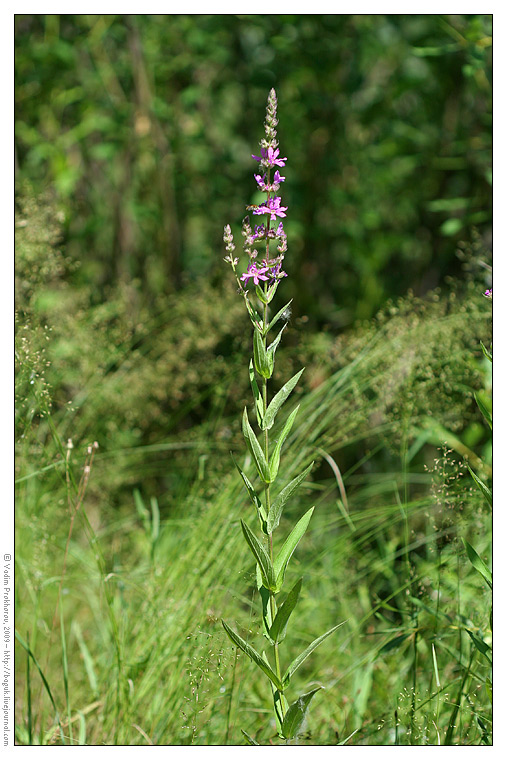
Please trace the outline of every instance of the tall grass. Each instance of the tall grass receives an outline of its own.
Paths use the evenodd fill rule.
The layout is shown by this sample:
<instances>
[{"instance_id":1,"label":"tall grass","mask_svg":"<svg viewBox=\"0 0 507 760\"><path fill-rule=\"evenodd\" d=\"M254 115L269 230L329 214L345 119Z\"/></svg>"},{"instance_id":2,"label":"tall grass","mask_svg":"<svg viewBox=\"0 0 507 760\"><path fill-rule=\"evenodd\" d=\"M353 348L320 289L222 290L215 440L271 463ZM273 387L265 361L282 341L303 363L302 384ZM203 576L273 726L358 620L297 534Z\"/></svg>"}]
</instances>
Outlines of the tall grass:
<instances>
[{"instance_id":1,"label":"tall grass","mask_svg":"<svg viewBox=\"0 0 507 760\"><path fill-rule=\"evenodd\" d=\"M489 510L463 464L466 457L486 480L489 474L487 433L482 429L472 393L487 379L476 348L488 332L489 309L468 290L465 298L422 303L411 299L392 306L391 313L333 345L319 370L324 379L301 398L300 422L289 443L292 455L285 480L316 458L313 484L300 494L301 504L316 503L314 519L300 549L299 562L312 579L300 599L300 621L286 642L289 658L322 631L347 618L347 624L315 653L311 667L328 691L325 699L315 698L304 744L486 744L491 742L491 707L488 691L488 663L475 648L466 630L489 642L488 593L467 560L460 537L470 538L485 561L491 556ZM255 583L254 566L239 530L229 528L251 509L227 453L236 446L236 423L223 418L220 409L183 442L178 437L127 450L99 450L91 467L89 489L76 511L87 441L76 440L69 460L65 442L73 425L45 401L46 388L35 385L34 394L44 413L39 425L26 424L18 455L16 550L18 634L16 736L20 744L182 744L213 745L242 743L241 727L264 744L276 733L267 721L272 709L264 689L243 690L243 682L256 683L251 663L237 657L218 620L233 616L244 639L261 641L261 622L252 599ZM138 475L170 472L171 492L152 492L153 477L112 508L110 484L130 478L133 467ZM282 535L301 507L297 499L281 525ZM216 434L230 425L230 441ZM243 568L237 577L231 577L230 567ZM241 469L252 472L248 458ZM298 558L291 572L296 580Z\"/></svg>"}]
</instances>

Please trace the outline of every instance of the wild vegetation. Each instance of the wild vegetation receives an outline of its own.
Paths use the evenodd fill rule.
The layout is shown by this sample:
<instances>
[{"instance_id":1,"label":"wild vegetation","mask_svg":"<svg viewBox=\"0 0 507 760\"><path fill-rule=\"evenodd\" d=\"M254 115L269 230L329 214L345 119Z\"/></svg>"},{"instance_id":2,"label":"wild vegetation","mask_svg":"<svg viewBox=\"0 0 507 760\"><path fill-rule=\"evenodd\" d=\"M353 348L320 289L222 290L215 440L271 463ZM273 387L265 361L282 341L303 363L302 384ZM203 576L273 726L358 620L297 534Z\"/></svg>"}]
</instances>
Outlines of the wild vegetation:
<instances>
[{"instance_id":1,"label":"wild vegetation","mask_svg":"<svg viewBox=\"0 0 507 760\"><path fill-rule=\"evenodd\" d=\"M279 350L272 392L306 365L289 403L301 405L279 470L285 484L316 462L281 516L280 533L286 535L309 506L316 505L312 520L287 571L286 588L305 578L283 647L288 663L319 635L346 620L297 670L301 693L318 688L302 735L288 741L304 745L491 745L491 429L491 303L482 293L491 287L490 261L490 16L17 16L16 377L16 740L18 744L226 745L244 743L242 729L259 744L279 743L271 695L252 662L232 645L219 621L226 620L254 647L263 639L254 560L241 532L240 519L253 526L253 508L229 453L245 472L253 472L240 425L243 408L253 409L246 359L251 353L251 324L242 299L224 276L221 229L259 199L251 190L251 158L267 93L274 82L287 119L278 127L291 165L284 196L290 208L283 302L295 301Z\"/></svg>"}]
</instances>

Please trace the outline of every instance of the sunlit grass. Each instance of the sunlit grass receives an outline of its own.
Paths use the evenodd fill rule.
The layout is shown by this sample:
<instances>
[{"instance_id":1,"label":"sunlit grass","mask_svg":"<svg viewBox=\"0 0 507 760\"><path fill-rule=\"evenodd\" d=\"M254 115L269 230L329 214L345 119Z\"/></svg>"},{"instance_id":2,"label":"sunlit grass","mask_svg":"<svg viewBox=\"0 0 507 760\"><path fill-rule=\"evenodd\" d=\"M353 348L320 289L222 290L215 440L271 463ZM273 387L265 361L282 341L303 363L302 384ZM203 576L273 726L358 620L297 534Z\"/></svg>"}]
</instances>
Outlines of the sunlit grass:
<instances>
[{"instance_id":1,"label":"sunlit grass","mask_svg":"<svg viewBox=\"0 0 507 760\"><path fill-rule=\"evenodd\" d=\"M463 443L456 454L445 430L461 441L456 409L460 402L462 418L473 418L473 389L482 376L470 354L487 329L487 316L476 303L420 314L417 323L407 321L406 313L351 337L342 357L344 366L332 369L327 379L302 397L299 422L291 441L289 477L315 458L315 478L288 510L281 534L310 502L317 505L313 521L294 558L288 584L302 567L304 576L299 619L286 644L288 658L319 633L346 619L346 624L314 654L311 673L318 672L327 698L316 698L303 744L337 744L352 734L349 744L480 744L492 740L487 661L474 649L465 628L490 641L488 591L468 562L460 538L468 537L486 561L490 556L489 510L464 468L462 457L482 455ZM240 518L254 518L229 454L237 439L223 440L216 432L234 423L212 417L187 440L170 439L144 446L97 452L90 476L90 486L76 515L63 577L62 572L70 524L69 497L76 502L72 479L79 480L84 462L81 445L73 450L68 469L65 464L66 438L72 430L68 415L48 410L38 427L21 442L18 456L17 531L17 629L35 659L17 646L17 741L21 743L142 744L241 744L241 728L265 744L276 734L269 722L271 696L244 656L238 659L218 620L232 617L244 637L262 647L261 622L252 601L254 567L238 527ZM139 495L123 490L120 505L110 486L119 482L141 484ZM154 492L153 484L165 481L171 488ZM44 456L38 457L37 437L44 441ZM483 473L487 479L489 464L484 456ZM241 466L252 473L248 459Z\"/></svg>"}]
</instances>

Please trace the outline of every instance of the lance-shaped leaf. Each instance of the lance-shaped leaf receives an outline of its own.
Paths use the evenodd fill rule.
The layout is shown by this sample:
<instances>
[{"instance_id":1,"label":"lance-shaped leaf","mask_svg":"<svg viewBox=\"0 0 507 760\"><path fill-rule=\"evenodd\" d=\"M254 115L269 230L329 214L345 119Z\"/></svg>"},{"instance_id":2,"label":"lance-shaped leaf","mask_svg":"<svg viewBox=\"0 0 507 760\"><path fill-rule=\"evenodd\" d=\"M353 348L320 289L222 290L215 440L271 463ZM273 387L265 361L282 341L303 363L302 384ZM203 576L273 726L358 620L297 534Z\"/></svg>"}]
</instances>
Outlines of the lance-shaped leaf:
<instances>
[{"instance_id":1,"label":"lance-shaped leaf","mask_svg":"<svg viewBox=\"0 0 507 760\"><path fill-rule=\"evenodd\" d=\"M283 693L273 687L272 683L271 685L274 707L277 732L282 737L282 729L283 717L286 713L289 708L289 704L286 698Z\"/></svg>"},{"instance_id":2,"label":"lance-shaped leaf","mask_svg":"<svg viewBox=\"0 0 507 760\"><path fill-rule=\"evenodd\" d=\"M301 731L309 705L314 695L324 687L319 686L313 690L300 696L295 702L291 704L284 718L282 726L282 732L283 738L288 739L296 737Z\"/></svg>"},{"instance_id":3,"label":"lance-shaped leaf","mask_svg":"<svg viewBox=\"0 0 507 760\"><path fill-rule=\"evenodd\" d=\"M290 432L299 409L299 404L288 417L276 443L275 447L270 458L269 467L269 471L270 483L275 480L278 473L282 446Z\"/></svg>"},{"instance_id":4,"label":"lance-shaped leaf","mask_svg":"<svg viewBox=\"0 0 507 760\"><path fill-rule=\"evenodd\" d=\"M462 539L469 559L472 565L484 579L490 588L492 588L492 574L490 570L473 547L464 539Z\"/></svg>"},{"instance_id":5,"label":"lance-shaped leaf","mask_svg":"<svg viewBox=\"0 0 507 760\"><path fill-rule=\"evenodd\" d=\"M272 621L271 604L271 596L270 592L263 584L261 573L257 563L256 570L257 587L261 598L262 603L263 633L264 637L267 638L271 645L275 645L271 637L270 633L270 629Z\"/></svg>"},{"instance_id":6,"label":"lance-shaped leaf","mask_svg":"<svg viewBox=\"0 0 507 760\"><path fill-rule=\"evenodd\" d=\"M270 471L264 454L255 434L250 425L246 407L245 407L243 415L242 426L244 436L257 468L260 478L266 483L270 483L271 481Z\"/></svg>"},{"instance_id":7,"label":"lance-shaped leaf","mask_svg":"<svg viewBox=\"0 0 507 760\"><path fill-rule=\"evenodd\" d=\"M493 425L492 417L490 411L478 394L474 394L474 397L479 408L483 416L491 429L492 429Z\"/></svg>"},{"instance_id":8,"label":"lance-shaped leaf","mask_svg":"<svg viewBox=\"0 0 507 760\"><path fill-rule=\"evenodd\" d=\"M270 378L272 373L268 359L263 337L262 336L258 329L254 329L253 345L254 351L254 363L257 371L263 378Z\"/></svg>"},{"instance_id":9,"label":"lance-shaped leaf","mask_svg":"<svg viewBox=\"0 0 507 760\"><path fill-rule=\"evenodd\" d=\"M269 556L264 548L250 528L241 519L241 525L244 536L260 568L262 579L265 586L270 589L274 588L275 584L275 579L273 567Z\"/></svg>"},{"instance_id":10,"label":"lance-shaped leaf","mask_svg":"<svg viewBox=\"0 0 507 760\"><path fill-rule=\"evenodd\" d=\"M475 646L478 651L485 656L491 666L492 664L491 655L490 657L491 648L488 644L478 637L468 629L465 629Z\"/></svg>"},{"instance_id":11,"label":"lance-shaped leaf","mask_svg":"<svg viewBox=\"0 0 507 760\"><path fill-rule=\"evenodd\" d=\"M293 674L315 649L328 637L336 630L343 625L345 621L334 627L318 638L316 639L290 664L283 678L284 689L288 684Z\"/></svg>"},{"instance_id":12,"label":"lance-shaped leaf","mask_svg":"<svg viewBox=\"0 0 507 760\"><path fill-rule=\"evenodd\" d=\"M270 628L270 637L275 642L280 642L285 638L288 621L292 612L297 604L302 584L302 577L296 583L288 594L284 602L280 607Z\"/></svg>"},{"instance_id":13,"label":"lance-shaped leaf","mask_svg":"<svg viewBox=\"0 0 507 760\"><path fill-rule=\"evenodd\" d=\"M285 306L280 309L270 322L265 330L265 335L271 330L286 311L288 310L293 299L291 299Z\"/></svg>"},{"instance_id":14,"label":"lance-shaped leaf","mask_svg":"<svg viewBox=\"0 0 507 760\"><path fill-rule=\"evenodd\" d=\"M254 746L260 746L258 742L246 732L242 729L241 730L242 734L243 734L247 741L249 745Z\"/></svg>"},{"instance_id":15,"label":"lance-shaped leaf","mask_svg":"<svg viewBox=\"0 0 507 760\"><path fill-rule=\"evenodd\" d=\"M304 370L304 367L285 384L272 399L265 413L261 427L262 430L270 429L273 425L277 413L296 385Z\"/></svg>"},{"instance_id":16,"label":"lance-shaped leaf","mask_svg":"<svg viewBox=\"0 0 507 760\"><path fill-rule=\"evenodd\" d=\"M256 287L256 294L260 301L264 304L268 304L268 301L263 291L258 284Z\"/></svg>"},{"instance_id":17,"label":"lance-shaped leaf","mask_svg":"<svg viewBox=\"0 0 507 760\"><path fill-rule=\"evenodd\" d=\"M252 360L250 360L249 367L249 373L250 381L254 398L255 407L258 425L262 430L263 420L263 402L256 379Z\"/></svg>"},{"instance_id":18,"label":"lance-shaped leaf","mask_svg":"<svg viewBox=\"0 0 507 760\"><path fill-rule=\"evenodd\" d=\"M296 524L284 543L273 564L276 580L276 587L275 591L278 592L282 587L286 569L291 557L307 528L315 507L311 507Z\"/></svg>"},{"instance_id":19,"label":"lance-shaped leaf","mask_svg":"<svg viewBox=\"0 0 507 760\"><path fill-rule=\"evenodd\" d=\"M472 477L482 492L491 507L492 505L492 493L490 489L486 485L474 472L467 464L467 468Z\"/></svg>"},{"instance_id":20,"label":"lance-shaped leaf","mask_svg":"<svg viewBox=\"0 0 507 760\"><path fill-rule=\"evenodd\" d=\"M486 349L485 345L484 345L481 340L480 343L484 355L491 363L493 360L492 353Z\"/></svg>"},{"instance_id":21,"label":"lance-shaped leaf","mask_svg":"<svg viewBox=\"0 0 507 760\"><path fill-rule=\"evenodd\" d=\"M232 456L235 465L242 479L251 500L255 507L256 507L263 532L267 535L267 518L264 506L255 491L250 481L246 475L241 469Z\"/></svg>"},{"instance_id":22,"label":"lance-shaped leaf","mask_svg":"<svg viewBox=\"0 0 507 760\"><path fill-rule=\"evenodd\" d=\"M254 310L249 301L248 297L245 297L245 301L250 318L253 325L257 328L261 328L263 322L260 317L258 313Z\"/></svg>"},{"instance_id":23,"label":"lance-shaped leaf","mask_svg":"<svg viewBox=\"0 0 507 760\"><path fill-rule=\"evenodd\" d=\"M280 283L280 280L277 280L268 288L266 296L268 305L271 301L272 301Z\"/></svg>"},{"instance_id":24,"label":"lance-shaped leaf","mask_svg":"<svg viewBox=\"0 0 507 760\"><path fill-rule=\"evenodd\" d=\"M313 461L304 471L290 482L278 495L271 506L269 511L267 523L267 529L268 533L271 533L278 527L284 505L305 479L315 463Z\"/></svg>"},{"instance_id":25,"label":"lance-shaped leaf","mask_svg":"<svg viewBox=\"0 0 507 760\"><path fill-rule=\"evenodd\" d=\"M279 344L284 330L287 325L284 325L278 334L273 342L267 349L267 357L271 374L273 373L274 367L274 359L276 350Z\"/></svg>"},{"instance_id":26,"label":"lance-shaped leaf","mask_svg":"<svg viewBox=\"0 0 507 760\"><path fill-rule=\"evenodd\" d=\"M247 643L222 620L222 624L227 634L233 643L249 656L252 661L265 673L275 686L279 690L283 691L282 683L278 677L271 668L252 646Z\"/></svg>"}]
</instances>

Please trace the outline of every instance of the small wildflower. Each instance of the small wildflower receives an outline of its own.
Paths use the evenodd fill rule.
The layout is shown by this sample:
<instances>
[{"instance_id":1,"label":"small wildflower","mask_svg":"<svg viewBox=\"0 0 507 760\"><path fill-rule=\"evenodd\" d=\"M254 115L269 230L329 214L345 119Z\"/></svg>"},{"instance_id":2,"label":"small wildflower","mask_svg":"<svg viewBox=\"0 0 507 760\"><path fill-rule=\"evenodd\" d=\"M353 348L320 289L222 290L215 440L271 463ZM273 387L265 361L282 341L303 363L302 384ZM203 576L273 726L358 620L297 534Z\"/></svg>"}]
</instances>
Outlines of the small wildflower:
<instances>
[{"instance_id":1,"label":"small wildflower","mask_svg":"<svg viewBox=\"0 0 507 760\"><path fill-rule=\"evenodd\" d=\"M284 167L288 157L278 158L280 152L278 148L274 149L271 145L266 148L261 148L261 156L256 156L252 154L252 158L260 162L262 166L270 167L277 166Z\"/></svg>"},{"instance_id":2,"label":"small wildflower","mask_svg":"<svg viewBox=\"0 0 507 760\"><path fill-rule=\"evenodd\" d=\"M483 294L486 298L491 299L492 299L492 289L487 289Z\"/></svg>"},{"instance_id":3,"label":"small wildflower","mask_svg":"<svg viewBox=\"0 0 507 760\"><path fill-rule=\"evenodd\" d=\"M258 285L260 280L266 281L270 278L264 275L268 270L268 266L264 266L259 269L255 263L248 265L247 272L242 275L240 279L246 283L251 276L255 285Z\"/></svg>"},{"instance_id":4,"label":"small wildflower","mask_svg":"<svg viewBox=\"0 0 507 760\"><path fill-rule=\"evenodd\" d=\"M288 207L280 206L281 201L281 197L278 196L274 198L268 198L265 203L259 206L253 213L258 215L263 214L270 214L270 220L275 221L277 216L282 217L286 217L286 211Z\"/></svg>"}]
</instances>

